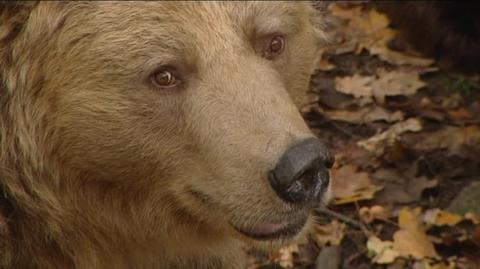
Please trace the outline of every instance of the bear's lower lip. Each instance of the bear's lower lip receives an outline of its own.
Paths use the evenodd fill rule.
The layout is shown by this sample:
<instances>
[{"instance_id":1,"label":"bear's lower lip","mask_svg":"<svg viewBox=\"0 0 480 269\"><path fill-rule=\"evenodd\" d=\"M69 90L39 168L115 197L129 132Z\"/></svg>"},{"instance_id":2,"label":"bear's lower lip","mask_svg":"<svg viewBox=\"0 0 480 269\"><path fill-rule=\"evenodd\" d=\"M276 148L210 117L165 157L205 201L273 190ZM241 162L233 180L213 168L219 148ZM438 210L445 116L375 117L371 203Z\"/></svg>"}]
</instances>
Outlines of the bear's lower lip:
<instances>
[{"instance_id":1,"label":"bear's lower lip","mask_svg":"<svg viewBox=\"0 0 480 269\"><path fill-rule=\"evenodd\" d=\"M293 237L299 233L303 228L308 218L308 214L294 219L293 221L288 219L276 222L266 223L262 223L251 226L247 228L241 228L233 226L238 232L250 238L258 240L286 239Z\"/></svg>"}]
</instances>

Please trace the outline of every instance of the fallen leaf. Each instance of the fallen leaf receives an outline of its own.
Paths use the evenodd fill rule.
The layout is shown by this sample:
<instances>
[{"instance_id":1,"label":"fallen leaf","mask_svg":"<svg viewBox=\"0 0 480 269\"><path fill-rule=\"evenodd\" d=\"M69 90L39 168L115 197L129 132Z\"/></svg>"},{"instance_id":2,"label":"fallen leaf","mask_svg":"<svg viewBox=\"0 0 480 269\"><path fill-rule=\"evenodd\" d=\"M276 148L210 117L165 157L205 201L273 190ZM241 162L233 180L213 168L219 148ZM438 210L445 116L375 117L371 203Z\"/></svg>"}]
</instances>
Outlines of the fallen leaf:
<instances>
[{"instance_id":1,"label":"fallen leaf","mask_svg":"<svg viewBox=\"0 0 480 269\"><path fill-rule=\"evenodd\" d=\"M411 256L420 260L426 258L434 258L438 257L432 242L431 242L426 234L424 225L419 218L421 212L421 208L412 209L405 207L400 211L398 223L400 228L393 236L394 239L393 244L393 249L399 252L402 256L407 257Z\"/></svg>"},{"instance_id":2,"label":"fallen leaf","mask_svg":"<svg viewBox=\"0 0 480 269\"><path fill-rule=\"evenodd\" d=\"M327 47L326 50L329 53L337 55L347 54L356 51L357 47L357 43L352 41L348 42L347 42L333 46Z\"/></svg>"},{"instance_id":3,"label":"fallen leaf","mask_svg":"<svg viewBox=\"0 0 480 269\"><path fill-rule=\"evenodd\" d=\"M371 9L368 14L368 24L363 26L366 29L367 33L372 32L376 32L383 29L387 28L389 26L390 22L388 18L385 14L379 12L375 9Z\"/></svg>"},{"instance_id":4,"label":"fallen leaf","mask_svg":"<svg viewBox=\"0 0 480 269\"><path fill-rule=\"evenodd\" d=\"M336 68L336 66L327 60L322 57L317 66L318 69L322 71L330 71Z\"/></svg>"},{"instance_id":5,"label":"fallen leaf","mask_svg":"<svg viewBox=\"0 0 480 269\"><path fill-rule=\"evenodd\" d=\"M379 121L394 122L401 121L405 118L403 112L399 111L391 112L379 106L372 107L365 107L357 111L339 110L328 110L324 112L330 119L335 120L347 122L355 124L360 124Z\"/></svg>"},{"instance_id":6,"label":"fallen leaf","mask_svg":"<svg viewBox=\"0 0 480 269\"><path fill-rule=\"evenodd\" d=\"M350 20L351 18L361 16L362 12L362 8L361 6L357 6L350 8L345 8L337 3L334 3L330 5L329 4L328 8L333 16L343 19Z\"/></svg>"},{"instance_id":7,"label":"fallen leaf","mask_svg":"<svg viewBox=\"0 0 480 269\"><path fill-rule=\"evenodd\" d=\"M376 171L372 174L372 178L375 184L385 186L382 190L375 195L375 202L383 204L401 204L419 201L424 190L437 186L439 180L433 179L429 179L426 177L417 177L410 175L406 175L398 170L381 168Z\"/></svg>"},{"instance_id":8,"label":"fallen leaf","mask_svg":"<svg viewBox=\"0 0 480 269\"><path fill-rule=\"evenodd\" d=\"M393 241L383 241L379 239L379 238L375 236L371 236L367 242L367 248L369 252L373 255L372 262L380 264L388 264L394 262L396 258L400 257L400 253L393 249Z\"/></svg>"},{"instance_id":9,"label":"fallen leaf","mask_svg":"<svg viewBox=\"0 0 480 269\"><path fill-rule=\"evenodd\" d=\"M372 96L372 87L369 85L375 80L375 76L363 76L356 74L352 76L342 77L343 78L337 77L335 79L335 86L337 91L347 94L350 94L357 98L362 97L368 97Z\"/></svg>"},{"instance_id":10,"label":"fallen leaf","mask_svg":"<svg viewBox=\"0 0 480 269\"><path fill-rule=\"evenodd\" d=\"M475 214L475 213L470 212L465 214L465 219L467 219L471 221L472 221L472 223L476 225L480 224L480 215Z\"/></svg>"},{"instance_id":11,"label":"fallen leaf","mask_svg":"<svg viewBox=\"0 0 480 269\"><path fill-rule=\"evenodd\" d=\"M366 140L362 140L358 142L358 145L375 154L379 156L383 154L386 147L393 145L398 136L406 132L417 132L422 129L422 125L419 120L414 118L410 118L402 122L397 123L391 126L385 131Z\"/></svg>"},{"instance_id":12,"label":"fallen leaf","mask_svg":"<svg viewBox=\"0 0 480 269\"><path fill-rule=\"evenodd\" d=\"M423 177L414 177L410 178L410 179L406 185L405 188L408 194L412 197L412 201L417 201L421 199L421 196L424 190L433 188L437 186L438 184L438 180L436 179L430 179L426 177L422 176Z\"/></svg>"},{"instance_id":13,"label":"fallen leaf","mask_svg":"<svg viewBox=\"0 0 480 269\"><path fill-rule=\"evenodd\" d=\"M312 93L308 93L304 98L305 102L303 103L308 104L314 104L318 103L318 102L320 98L317 94Z\"/></svg>"},{"instance_id":14,"label":"fallen leaf","mask_svg":"<svg viewBox=\"0 0 480 269\"><path fill-rule=\"evenodd\" d=\"M299 252L299 248L297 244L293 244L282 248L278 251L280 255L279 260L279 264L283 267L293 267L294 263L293 259L294 255L294 253L298 253Z\"/></svg>"},{"instance_id":15,"label":"fallen leaf","mask_svg":"<svg viewBox=\"0 0 480 269\"><path fill-rule=\"evenodd\" d=\"M377 55L380 59L384 61L398 66L405 65L409 65L422 67L426 67L430 66L434 63L434 59L427 58L400 52L394 51L388 48L387 44L389 39L385 38L376 43L370 45L369 49L370 55Z\"/></svg>"},{"instance_id":16,"label":"fallen leaf","mask_svg":"<svg viewBox=\"0 0 480 269\"><path fill-rule=\"evenodd\" d=\"M375 193L383 188L373 184L370 177L368 173L364 172L357 171L357 167L353 165L345 165L339 168L332 169L332 195L335 204L343 204L355 202L355 201L372 199Z\"/></svg>"},{"instance_id":17,"label":"fallen leaf","mask_svg":"<svg viewBox=\"0 0 480 269\"><path fill-rule=\"evenodd\" d=\"M459 94L454 94L444 97L441 103L442 108L449 109L457 109L461 104L463 99L461 95Z\"/></svg>"},{"instance_id":18,"label":"fallen leaf","mask_svg":"<svg viewBox=\"0 0 480 269\"><path fill-rule=\"evenodd\" d=\"M455 110L452 110L448 112L451 117L456 121L463 121L472 119L473 116L470 111L462 107Z\"/></svg>"},{"instance_id":19,"label":"fallen leaf","mask_svg":"<svg viewBox=\"0 0 480 269\"><path fill-rule=\"evenodd\" d=\"M480 145L480 126L468 126L464 127L444 127L438 131L425 134L428 139L423 139L418 141L417 145L414 145L415 149L423 151L429 151L437 149L447 149L452 152L456 152L465 146L469 146Z\"/></svg>"},{"instance_id":20,"label":"fallen leaf","mask_svg":"<svg viewBox=\"0 0 480 269\"><path fill-rule=\"evenodd\" d=\"M415 94L418 90L426 85L426 83L420 80L418 72L394 71L387 72L382 70L379 74L379 78L371 83L372 91L375 98L379 103L384 103L385 97L388 96L396 96L403 95L407 96Z\"/></svg>"},{"instance_id":21,"label":"fallen leaf","mask_svg":"<svg viewBox=\"0 0 480 269\"><path fill-rule=\"evenodd\" d=\"M375 106L374 108L364 115L365 122L369 122L384 121L391 123L401 121L405 120L404 119L404 112L400 111L391 112L379 106Z\"/></svg>"},{"instance_id":22,"label":"fallen leaf","mask_svg":"<svg viewBox=\"0 0 480 269\"><path fill-rule=\"evenodd\" d=\"M413 269L455 269L457 268L455 264L456 263L452 263L446 264L442 262L433 261L429 260L423 260L421 261L416 261L413 266Z\"/></svg>"},{"instance_id":23,"label":"fallen leaf","mask_svg":"<svg viewBox=\"0 0 480 269\"><path fill-rule=\"evenodd\" d=\"M463 220L462 216L457 214L451 213L450 212L438 209L431 209L426 211L424 214L423 219L426 224L428 224L436 226L445 226L443 225L453 226L457 224Z\"/></svg>"},{"instance_id":24,"label":"fallen leaf","mask_svg":"<svg viewBox=\"0 0 480 269\"><path fill-rule=\"evenodd\" d=\"M389 48L389 42L397 35L398 31L389 28L389 22L388 17L374 9L365 12L359 7L349 9L345 9L337 4L331 4L329 8L334 18L341 20L337 25L336 31L344 33L344 40L347 40L341 46L349 45L347 52L355 50L356 54L360 54L363 50L367 50L372 56L378 56L381 60L397 66L406 65L421 67L428 67L435 62L431 59L422 57L418 52L410 48L403 52L394 51Z\"/></svg>"},{"instance_id":25,"label":"fallen leaf","mask_svg":"<svg viewBox=\"0 0 480 269\"><path fill-rule=\"evenodd\" d=\"M472 240L473 242L480 247L480 227L476 227L472 232L472 236L471 234Z\"/></svg>"},{"instance_id":26,"label":"fallen leaf","mask_svg":"<svg viewBox=\"0 0 480 269\"><path fill-rule=\"evenodd\" d=\"M314 237L316 241L320 246L331 245L339 245L343 239L346 227L346 225L335 220L330 223L325 225L315 225L314 230Z\"/></svg>"},{"instance_id":27,"label":"fallen leaf","mask_svg":"<svg viewBox=\"0 0 480 269\"><path fill-rule=\"evenodd\" d=\"M364 207L360 208L359 212L359 216L362 221L366 223L370 223L377 219L381 220L385 220L389 218L391 214L390 210L387 209L379 205L375 205L371 207Z\"/></svg>"}]
</instances>

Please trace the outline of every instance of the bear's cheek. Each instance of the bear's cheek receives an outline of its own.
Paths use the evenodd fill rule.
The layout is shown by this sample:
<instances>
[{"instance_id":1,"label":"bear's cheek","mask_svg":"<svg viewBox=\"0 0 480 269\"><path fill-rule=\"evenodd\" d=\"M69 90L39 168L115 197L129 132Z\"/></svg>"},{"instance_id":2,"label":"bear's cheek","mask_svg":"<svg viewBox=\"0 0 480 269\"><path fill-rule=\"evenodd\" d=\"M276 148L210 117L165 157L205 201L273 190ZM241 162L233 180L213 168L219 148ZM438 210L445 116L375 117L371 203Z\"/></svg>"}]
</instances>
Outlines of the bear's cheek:
<instances>
[{"instance_id":1,"label":"bear's cheek","mask_svg":"<svg viewBox=\"0 0 480 269\"><path fill-rule=\"evenodd\" d=\"M171 101L167 102L148 92L142 96L138 94L131 96L122 96L117 94L112 90L111 92L92 89L90 92L82 91L69 91L77 94L65 93L61 96L54 122L58 134L56 143L61 159L78 169L98 173L98 177L106 179L124 177L129 174L137 174L144 170L149 173L157 169L164 169L179 161L174 158L182 158L178 153L184 146L181 132L184 125L179 108L181 106Z\"/></svg>"}]
</instances>

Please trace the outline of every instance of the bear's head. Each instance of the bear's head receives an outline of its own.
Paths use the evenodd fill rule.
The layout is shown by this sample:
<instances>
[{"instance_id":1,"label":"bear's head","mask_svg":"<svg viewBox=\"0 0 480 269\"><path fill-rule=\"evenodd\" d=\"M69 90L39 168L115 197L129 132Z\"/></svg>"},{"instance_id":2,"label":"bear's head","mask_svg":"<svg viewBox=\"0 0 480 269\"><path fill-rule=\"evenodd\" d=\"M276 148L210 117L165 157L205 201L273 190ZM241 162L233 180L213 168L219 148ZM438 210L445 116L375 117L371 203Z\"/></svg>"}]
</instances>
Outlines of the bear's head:
<instances>
[{"instance_id":1,"label":"bear's head","mask_svg":"<svg viewBox=\"0 0 480 269\"><path fill-rule=\"evenodd\" d=\"M322 33L316 20L321 20L311 4L286 2L45 2L7 7L19 16L2 13L3 23L9 30L1 36L1 104L2 150L1 165L17 171L1 188L20 207L43 208L45 227L56 226L52 237L81 238L89 236L87 230L106 242L109 233L138 244L165 245L172 249L187 241L208 246L208 242L236 238L260 247L277 245L295 238L308 226L310 211L324 201L329 185L328 169L332 164L332 158L325 146L314 137L299 113L300 96L306 92L316 61Z\"/></svg>"}]
</instances>

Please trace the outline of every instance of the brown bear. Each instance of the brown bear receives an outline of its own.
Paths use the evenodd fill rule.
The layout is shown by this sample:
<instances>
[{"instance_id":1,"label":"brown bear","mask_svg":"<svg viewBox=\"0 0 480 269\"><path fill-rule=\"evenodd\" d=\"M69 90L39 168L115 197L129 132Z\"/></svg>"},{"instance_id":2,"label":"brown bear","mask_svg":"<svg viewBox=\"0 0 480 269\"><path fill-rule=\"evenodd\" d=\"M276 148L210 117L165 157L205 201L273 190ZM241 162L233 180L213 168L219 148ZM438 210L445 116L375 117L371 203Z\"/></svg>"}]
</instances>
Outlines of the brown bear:
<instances>
[{"instance_id":1,"label":"brown bear","mask_svg":"<svg viewBox=\"0 0 480 269\"><path fill-rule=\"evenodd\" d=\"M295 105L306 90L317 58L317 50L322 38L322 17L309 2L75 2L8 2L0 4L0 268L243 268L245 264L244 248L249 247L270 249L292 241L305 234L312 221L311 210L320 205L327 195L332 158L325 146L311 133Z\"/></svg>"}]
</instances>

